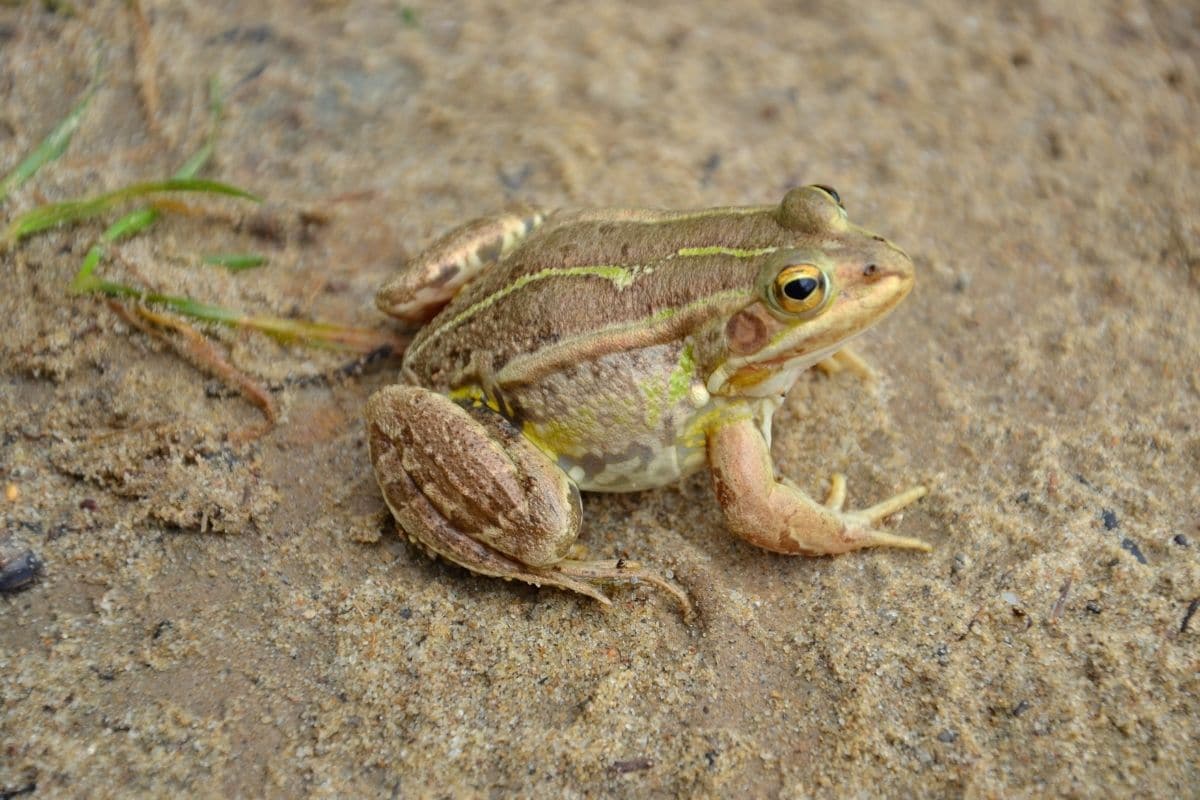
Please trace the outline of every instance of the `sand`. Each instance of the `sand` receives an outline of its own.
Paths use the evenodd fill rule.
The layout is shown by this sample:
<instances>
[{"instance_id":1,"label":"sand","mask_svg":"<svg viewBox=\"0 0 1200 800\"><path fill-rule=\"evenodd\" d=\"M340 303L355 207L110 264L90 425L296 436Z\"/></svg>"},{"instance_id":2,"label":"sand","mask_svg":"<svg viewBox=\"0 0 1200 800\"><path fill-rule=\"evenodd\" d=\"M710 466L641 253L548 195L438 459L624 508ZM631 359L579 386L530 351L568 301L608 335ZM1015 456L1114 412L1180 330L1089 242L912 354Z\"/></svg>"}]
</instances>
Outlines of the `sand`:
<instances>
[{"instance_id":1,"label":"sand","mask_svg":"<svg viewBox=\"0 0 1200 800\"><path fill-rule=\"evenodd\" d=\"M849 374L802 377L774 424L777 469L818 496L834 470L848 473L851 506L865 506L919 481L932 493L889 525L934 544L932 554L881 551L815 560L768 555L726 533L706 475L654 493L586 497L583 540L594 557L629 557L670 572L696 601L698 619L686 624L668 598L645 587L613 588L611 609L577 596L482 578L424 556L397 535L373 483L360 413L367 396L395 378L395 358L329 379L348 357L223 330L212 333L234 363L267 384L283 415L273 432L248 444L230 436L261 419L247 402L93 300L65 291L100 223L52 232L0 256L0 536L6 551L33 550L45 564L40 580L0 602L0 797L248 796L845 797L1197 796L1200 676L1200 380L1200 20L1194 5L1162 2L888 3L215 3L141 1L145 31L124 2L6 3L0 7L0 173L6 172L73 106L101 55L106 75L71 149L7 201L2 214L171 174L202 141L210 75L229 91L217 154L206 174L261 193L264 206L202 199L117 250L104 275L250 311L386 329L372 291L437 232L520 199L549 207L611 205L682 207L776 202L790 186L813 181L836 185L855 220L896 240L917 262L918 288L858 349L879 374L873 384ZM270 265L234 276L197 263L201 253L264 252Z\"/></svg>"}]
</instances>

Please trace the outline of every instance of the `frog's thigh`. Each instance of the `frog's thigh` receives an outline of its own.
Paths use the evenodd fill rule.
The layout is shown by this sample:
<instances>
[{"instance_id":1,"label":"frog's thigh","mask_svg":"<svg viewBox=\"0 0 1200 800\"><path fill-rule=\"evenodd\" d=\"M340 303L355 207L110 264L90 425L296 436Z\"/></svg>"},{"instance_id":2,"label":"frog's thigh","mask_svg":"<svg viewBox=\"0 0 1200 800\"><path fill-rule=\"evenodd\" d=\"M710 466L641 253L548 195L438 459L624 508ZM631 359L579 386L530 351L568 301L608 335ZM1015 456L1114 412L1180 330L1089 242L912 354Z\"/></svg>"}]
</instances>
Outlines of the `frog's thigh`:
<instances>
[{"instance_id":1,"label":"frog's thigh","mask_svg":"<svg viewBox=\"0 0 1200 800\"><path fill-rule=\"evenodd\" d=\"M404 532L437 553L465 567L485 574L526 579L527 568L549 565L562 560L576 537L582 520L579 492L564 473L505 419L485 407L464 408L441 395L422 388L392 386L371 397L367 409L371 455L381 490Z\"/></svg>"},{"instance_id":2,"label":"frog's thigh","mask_svg":"<svg viewBox=\"0 0 1200 800\"><path fill-rule=\"evenodd\" d=\"M917 487L870 508L855 512L840 511L839 491L835 484L829 505L821 505L798 489L777 480L767 445L756 425L749 419L720 425L708 433L708 453L716 495L731 531L754 544L779 553L813 555L836 554L867 547L882 546L929 550L929 545L916 539L894 535L872 527L884 517L906 506L925 494L924 487Z\"/></svg>"}]
</instances>

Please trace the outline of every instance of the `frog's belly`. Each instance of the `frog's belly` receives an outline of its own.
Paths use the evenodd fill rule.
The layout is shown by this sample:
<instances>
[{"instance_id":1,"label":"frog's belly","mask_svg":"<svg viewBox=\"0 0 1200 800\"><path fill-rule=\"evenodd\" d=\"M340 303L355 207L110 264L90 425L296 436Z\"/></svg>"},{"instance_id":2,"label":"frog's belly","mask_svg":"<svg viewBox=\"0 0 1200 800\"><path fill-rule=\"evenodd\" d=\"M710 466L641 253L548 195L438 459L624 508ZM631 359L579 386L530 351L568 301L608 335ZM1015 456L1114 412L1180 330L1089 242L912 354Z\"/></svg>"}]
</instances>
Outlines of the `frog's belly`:
<instances>
[{"instance_id":1,"label":"frog's belly","mask_svg":"<svg viewBox=\"0 0 1200 800\"><path fill-rule=\"evenodd\" d=\"M705 447L696 448L667 446L656 449L635 447L623 454L608 455L598 458L559 455L557 463L583 491L606 492L636 491L664 486L697 471L707 463Z\"/></svg>"},{"instance_id":2,"label":"frog's belly","mask_svg":"<svg viewBox=\"0 0 1200 800\"><path fill-rule=\"evenodd\" d=\"M503 392L503 400L512 408L524 434L550 455L583 491L635 491L667 485L706 465L706 432L717 419L733 414L747 417L753 412L743 404L732 405L710 398L701 381L693 374L690 352L683 343L672 343L585 362L528 385Z\"/></svg>"},{"instance_id":3,"label":"frog's belly","mask_svg":"<svg viewBox=\"0 0 1200 800\"><path fill-rule=\"evenodd\" d=\"M695 426L681 419L677 425L671 424L680 437L668 435L661 428L636 430L620 424L607 428L592 425L583 416L564 419L550 423L525 422L522 427L525 434L544 449L581 490L616 492L643 490L667 485L702 468L706 462L706 441L702 430L697 430L697 435L688 435Z\"/></svg>"}]
</instances>

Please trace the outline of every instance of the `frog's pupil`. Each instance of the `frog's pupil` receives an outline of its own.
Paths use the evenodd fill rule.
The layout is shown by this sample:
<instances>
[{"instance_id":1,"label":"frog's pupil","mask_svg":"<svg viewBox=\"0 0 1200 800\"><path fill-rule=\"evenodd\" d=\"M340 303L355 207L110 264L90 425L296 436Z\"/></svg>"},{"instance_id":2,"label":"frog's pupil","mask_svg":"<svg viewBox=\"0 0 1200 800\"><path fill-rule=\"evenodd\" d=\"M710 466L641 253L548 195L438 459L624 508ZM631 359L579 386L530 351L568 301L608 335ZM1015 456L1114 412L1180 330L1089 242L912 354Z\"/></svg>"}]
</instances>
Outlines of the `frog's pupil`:
<instances>
[{"instance_id":1,"label":"frog's pupil","mask_svg":"<svg viewBox=\"0 0 1200 800\"><path fill-rule=\"evenodd\" d=\"M818 286L818 281L811 277L803 277L786 282L784 286L784 294L790 299L798 301L804 300L816 290Z\"/></svg>"}]
</instances>

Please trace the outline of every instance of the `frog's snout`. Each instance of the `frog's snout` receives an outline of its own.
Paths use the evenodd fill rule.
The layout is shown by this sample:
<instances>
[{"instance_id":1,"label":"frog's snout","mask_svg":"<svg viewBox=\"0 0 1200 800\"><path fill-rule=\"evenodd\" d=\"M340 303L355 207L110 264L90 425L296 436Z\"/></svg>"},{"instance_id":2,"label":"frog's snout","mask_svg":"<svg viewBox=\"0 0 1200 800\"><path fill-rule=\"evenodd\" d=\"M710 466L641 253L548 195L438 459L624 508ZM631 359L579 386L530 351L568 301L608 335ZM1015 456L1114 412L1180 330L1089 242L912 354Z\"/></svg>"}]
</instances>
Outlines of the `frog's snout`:
<instances>
[{"instance_id":1,"label":"frog's snout","mask_svg":"<svg viewBox=\"0 0 1200 800\"><path fill-rule=\"evenodd\" d=\"M879 313L885 313L902 300L911 290L915 282L915 272L913 262L905 252L882 237L872 235L869 244L861 249L848 265L850 273L846 278L848 284L856 284L859 288L858 295Z\"/></svg>"},{"instance_id":2,"label":"frog's snout","mask_svg":"<svg viewBox=\"0 0 1200 800\"><path fill-rule=\"evenodd\" d=\"M870 284L878 284L889 278L896 278L902 286L911 286L915 277L915 270L911 258L901 249L881 236L871 236L877 246L864 255L861 271L861 276L864 282Z\"/></svg>"}]
</instances>

